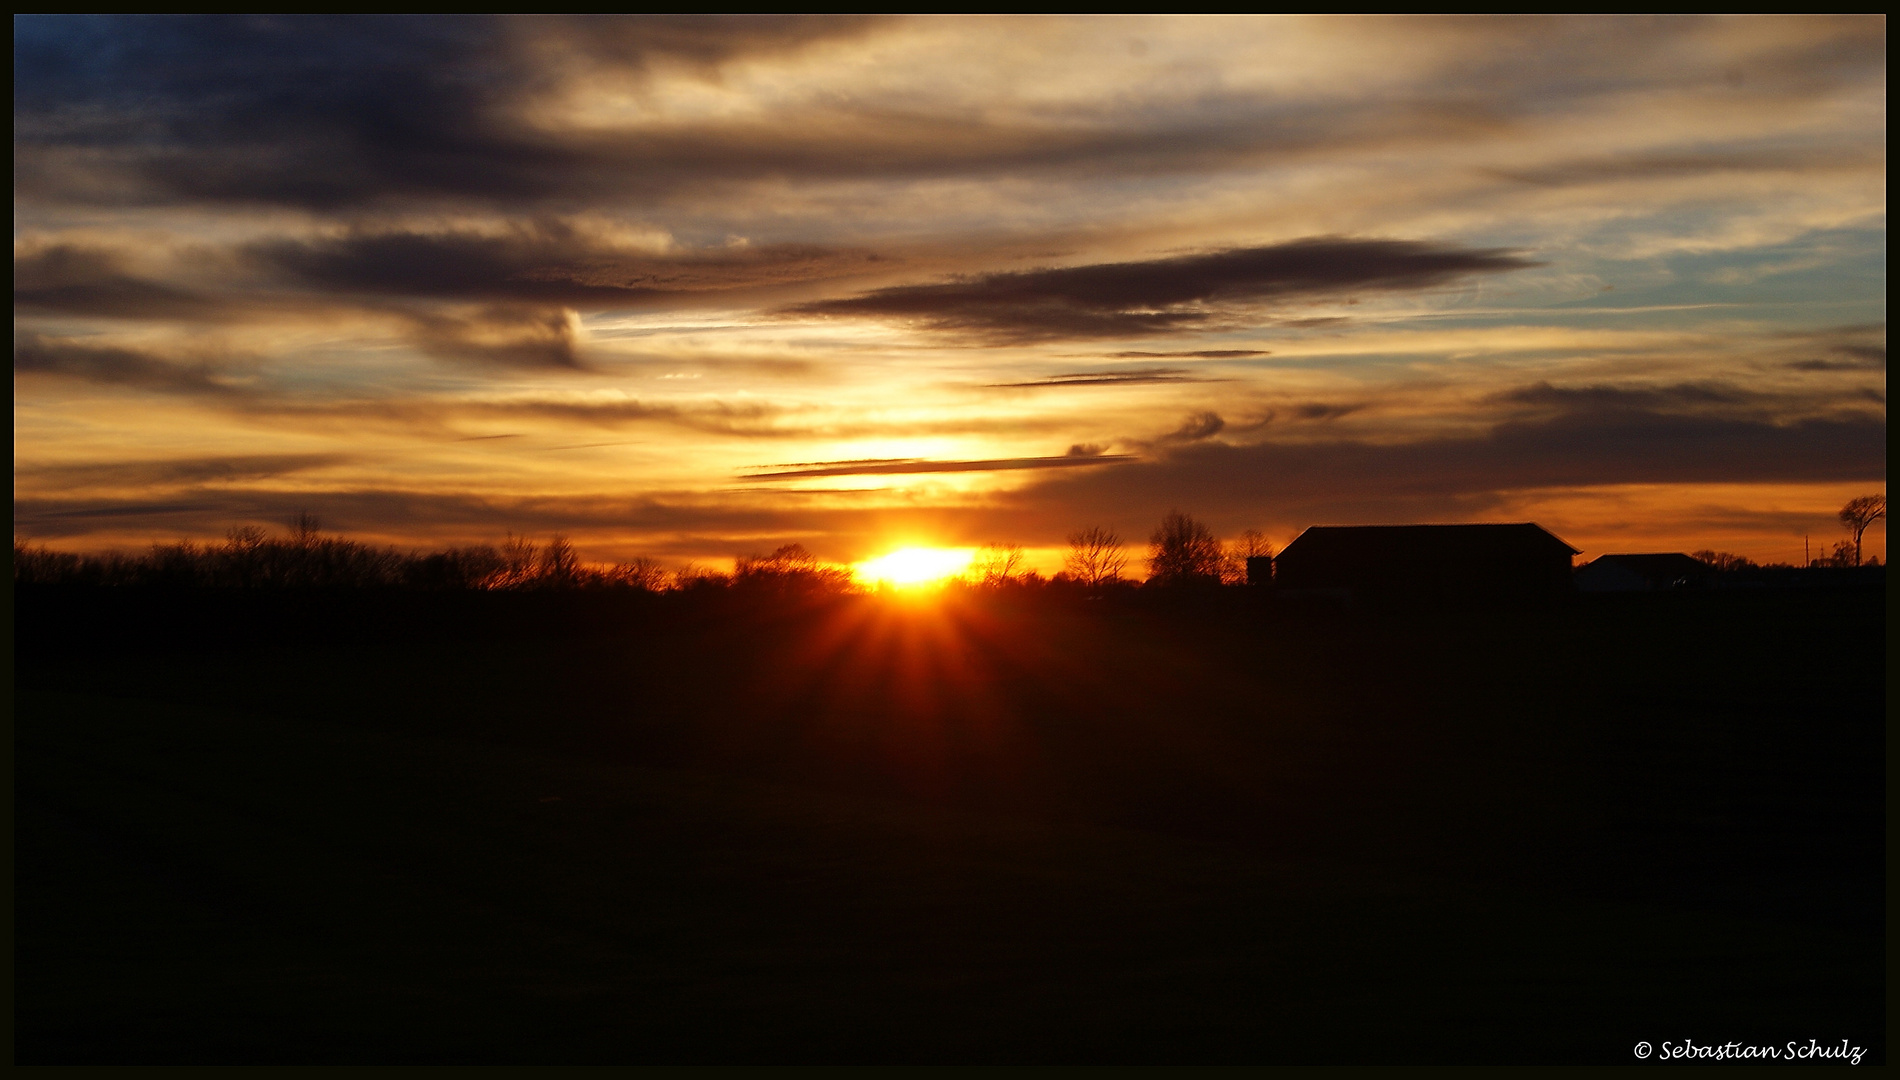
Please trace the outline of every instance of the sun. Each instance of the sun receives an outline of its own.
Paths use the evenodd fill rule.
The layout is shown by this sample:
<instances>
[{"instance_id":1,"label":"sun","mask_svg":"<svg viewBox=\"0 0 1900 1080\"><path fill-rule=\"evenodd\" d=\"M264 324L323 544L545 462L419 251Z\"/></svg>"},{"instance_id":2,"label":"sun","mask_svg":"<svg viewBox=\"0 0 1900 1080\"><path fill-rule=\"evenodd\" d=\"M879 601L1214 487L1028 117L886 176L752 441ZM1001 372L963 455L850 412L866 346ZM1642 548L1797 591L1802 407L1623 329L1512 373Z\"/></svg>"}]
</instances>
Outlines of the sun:
<instances>
[{"instance_id":1,"label":"sun","mask_svg":"<svg viewBox=\"0 0 1900 1080\"><path fill-rule=\"evenodd\" d=\"M906 547L877 558L854 564L853 571L858 580L866 584L911 588L939 583L963 573L974 557L974 548Z\"/></svg>"}]
</instances>

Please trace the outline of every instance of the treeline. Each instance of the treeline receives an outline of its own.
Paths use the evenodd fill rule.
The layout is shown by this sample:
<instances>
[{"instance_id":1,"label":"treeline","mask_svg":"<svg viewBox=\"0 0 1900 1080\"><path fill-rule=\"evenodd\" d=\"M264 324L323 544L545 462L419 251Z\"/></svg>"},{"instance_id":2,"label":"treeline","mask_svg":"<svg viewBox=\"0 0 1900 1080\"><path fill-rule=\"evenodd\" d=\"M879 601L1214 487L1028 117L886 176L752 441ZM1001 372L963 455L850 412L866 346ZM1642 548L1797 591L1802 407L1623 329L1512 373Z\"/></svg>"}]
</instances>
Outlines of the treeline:
<instances>
[{"instance_id":1,"label":"treeline","mask_svg":"<svg viewBox=\"0 0 1900 1080\"><path fill-rule=\"evenodd\" d=\"M501 545L474 545L427 552L405 552L320 533L316 518L301 514L284 536L272 536L257 526L232 528L222 543L157 543L144 553L81 554L58 552L15 539L13 565L15 584L254 589L389 588L466 591L571 589L614 589L652 592L727 589L781 593L832 593L852 591L859 585L848 567L824 563L798 543L737 559L731 574L691 564L671 570L646 557L605 565L584 564L567 538L556 534L543 545L511 534ZM1124 575L1128 560L1122 540L1110 529L1095 526L1071 535L1065 569L1049 579L1026 567L1023 547L993 544L980 549L958 584L979 588L1073 588L1095 593L1138 586ZM1246 581L1246 559L1272 554L1262 535L1251 531L1232 547L1223 546L1205 526L1183 514L1170 514L1150 540L1148 587L1234 584Z\"/></svg>"},{"instance_id":2,"label":"treeline","mask_svg":"<svg viewBox=\"0 0 1900 1080\"><path fill-rule=\"evenodd\" d=\"M147 553L87 555L59 552L15 540L13 552L15 584L46 584L212 588L397 588L447 590L495 590L561 588L627 588L653 591L669 586L673 577L650 558L601 567L582 564L570 542L558 535L542 546L512 534L502 545L479 545L422 553L403 551L320 534L315 519L306 515L293 524L288 536L272 537L256 526L231 529L223 543L155 544Z\"/></svg>"},{"instance_id":3,"label":"treeline","mask_svg":"<svg viewBox=\"0 0 1900 1080\"><path fill-rule=\"evenodd\" d=\"M849 567L823 563L799 543L737 559L731 574L691 564L672 570L647 557L605 565L582 563L570 541L557 534L542 545L512 534L500 545L475 545L428 552L404 552L319 533L317 519L302 514L284 536L273 537L257 526L233 528L222 543L155 544L147 553L89 555L60 552L14 540L15 584L263 589L286 588L391 588L463 591L582 589L654 592L729 589L783 593L840 593L860 587ZM1096 525L1070 534L1063 569L1049 579L1026 567L1025 549L1014 544L981 547L965 573L951 584L988 589L1066 588L1096 594L1138 588L1190 589L1261 582L1271 577L1275 552L1262 533L1252 530L1225 544L1202 523L1179 511L1167 515L1148 539L1145 581L1126 577L1130 557L1124 542L1113 530ZM1764 567L1730 553L1702 550L1691 555L1721 573L1792 569L1778 564ZM1858 540L1871 515L1855 529L1854 538L1808 564L1817 567L1851 567L1862 563ZM1884 516L1884 496L1878 500L1878 516Z\"/></svg>"}]
</instances>

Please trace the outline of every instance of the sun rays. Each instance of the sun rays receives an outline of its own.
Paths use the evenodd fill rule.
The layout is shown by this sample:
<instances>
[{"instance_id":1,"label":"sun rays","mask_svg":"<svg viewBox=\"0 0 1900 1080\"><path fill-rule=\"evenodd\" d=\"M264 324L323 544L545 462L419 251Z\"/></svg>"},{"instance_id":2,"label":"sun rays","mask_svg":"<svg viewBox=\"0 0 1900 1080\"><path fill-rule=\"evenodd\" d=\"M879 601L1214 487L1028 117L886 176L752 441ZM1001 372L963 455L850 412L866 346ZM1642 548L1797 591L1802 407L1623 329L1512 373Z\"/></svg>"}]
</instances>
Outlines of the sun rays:
<instances>
[{"instance_id":1,"label":"sun rays","mask_svg":"<svg viewBox=\"0 0 1900 1080\"><path fill-rule=\"evenodd\" d=\"M853 566L854 577L865 586L911 589L940 585L963 574L969 567L975 555L975 548L911 547L898 549L880 557L860 562Z\"/></svg>"}]
</instances>

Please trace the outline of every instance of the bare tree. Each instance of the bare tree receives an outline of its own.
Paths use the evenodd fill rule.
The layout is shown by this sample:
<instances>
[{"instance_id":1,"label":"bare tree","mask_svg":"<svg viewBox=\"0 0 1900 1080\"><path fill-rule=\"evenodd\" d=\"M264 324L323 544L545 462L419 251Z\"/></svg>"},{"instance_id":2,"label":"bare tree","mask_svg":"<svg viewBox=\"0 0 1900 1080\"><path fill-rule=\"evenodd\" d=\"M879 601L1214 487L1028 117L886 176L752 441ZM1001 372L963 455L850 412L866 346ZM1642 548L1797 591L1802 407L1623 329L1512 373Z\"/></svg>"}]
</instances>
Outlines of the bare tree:
<instances>
[{"instance_id":1,"label":"bare tree","mask_svg":"<svg viewBox=\"0 0 1900 1080\"><path fill-rule=\"evenodd\" d=\"M1150 538L1150 583L1163 585L1212 584L1221 581L1224 557L1220 543L1206 526L1182 512L1175 511L1168 514Z\"/></svg>"},{"instance_id":2,"label":"bare tree","mask_svg":"<svg viewBox=\"0 0 1900 1080\"><path fill-rule=\"evenodd\" d=\"M992 544L981 548L971 562L969 572L979 584L988 587L998 587L1018 580L1021 575L1025 550L1019 545Z\"/></svg>"},{"instance_id":3,"label":"bare tree","mask_svg":"<svg viewBox=\"0 0 1900 1080\"><path fill-rule=\"evenodd\" d=\"M545 584L563 586L576 584L580 577L580 563L572 545L565 536L555 533L540 554L537 577Z\"/></svg>"},{"instance_id":4,"label":"bare tree","mask_svg":"<svg viewBox=\"0 0 1900 1080\"><path fill-rule=\"evenodd\" d=\"M485 582L486 587L493 588L520 587L533 579L536 564L536 546L524 536L518 538L510 531L499 552L501 566Z\"/></svg>"},{"instance_id":5,"label":"bare tree","mask_svg":"<svg viewBox=\"0 0 1900 1080\"><path fill-rule=\"evenodd\" d=\"M735 585L786 593L844 592L850 587L851 573L844 568L824 565L801 544L793 543L781 546L768 555L741 556L736 562L733 580Z\"/></svg>"},{"instance_id":6,"label":"bare tree","mask_svg":"<svg viewBox=\"0 0 1900 1080\"><path fill-rule=\"evenodd\" d=\"M658 562L650 557L640 556L629 562L618 563L604 574L604 579L615 584L647 592L657 592L665 590L668 575Z\"/></svg>"},{"instance_id":7,"label":"bare tree","mask_svg":"<svg viewBox=\"0 0 1900 1080\"><path fill-rule=\"evenodd\" d=\"M1099 526L1092 526L1067 536L1070 551L1065 560L1065 572L1092 591L1098 591L1107 584L1119 580L1126 563L1122 540L1112 530Z\"/></svg>"},{"instance_id":8,"label":"bare tree","mask_svg":"<svg viewBox=\"0 0 1900 1080\"><path fill-rule=\"evenodd\" d=\"M1887 514L1886 499L1884 493L1853 498L1843 507L1838 516L1840 521L1853 532L1853 558L1855 567L1861 565L1862 535L1874 521L1884 518Z\"/></svg>"},{"instance_id":9,"label":"bare tree","mask_svg":"<svg viewBox=\"0 0 1900 1080\"><path fill-rule=\"evenodd\" d=\"M731 580L730 576L689 561L672 574L672 588L679 591L700 590L722 587L729 584Z\"/></svg>"},{"instance_id":10,"label":"bare tree","mask_svg":"<svg viewBox=\"0 0 1900 1080\"><path fill-rule=\"evenodd\" d=\"M1243 532L1239 538L1228 550L1222 578L1230 584L1246 584L1249 580L1249 561L1256 558L1271 559L1276 552L1262 531L1250 529Z\"/></svg>"},{"instance_id":11,"label":"bare tree","mask_svg":"<svg viewBox=\"0 0 1900 1080\"><path fill-rule=\"evenodd\" d=\"M1709 565L1718 572L1730 572L1757 569L1757 564L1745 557L1726 552L1722 552L1711 549L1704 549L1689 553L1691 557Z\"/></svg>"},{"instance_id":12,"label":"bare tree","mask_svg":"<svg viewBox=\"0 0 1900 1080\"><path fill-rule=\"evenodd\" d=\"M290 521L291 543L298 548L307 548L315 546L318 540L319 521L316 516L306 511L298 514Z\"/></svg>"}]
</instances>

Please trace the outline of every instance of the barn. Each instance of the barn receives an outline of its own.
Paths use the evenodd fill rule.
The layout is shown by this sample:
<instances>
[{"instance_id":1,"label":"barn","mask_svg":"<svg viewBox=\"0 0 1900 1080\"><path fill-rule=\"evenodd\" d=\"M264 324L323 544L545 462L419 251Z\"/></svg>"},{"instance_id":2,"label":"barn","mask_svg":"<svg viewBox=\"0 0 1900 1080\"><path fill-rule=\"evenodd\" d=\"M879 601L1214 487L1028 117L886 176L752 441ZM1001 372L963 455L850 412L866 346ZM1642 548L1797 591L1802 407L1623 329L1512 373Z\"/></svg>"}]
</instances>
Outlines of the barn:
<instances>
[{"instance_id":1,"label":"barn","mask_svg":"<svg viewBox=\"0 0 1900 1080\"><path fill-rule=\"evenodd\" d=\"M1639 554L1611 554L1601 556L1576 570L1575 583L1580 592L1599 592L1667 591L1707 587L1713 579L1714 568L1684 553L1643 553Z\"/></svg>"},{"instance_id":2,"label":"barn","mask_svg":"<svg viewBox=\"0 0 1900 1080\"><path fill-rule=\"evenodd\" d=\"M1534 523L1491 524L1362 525L1309 527L1275 558L1274 587L1281 594L1330 596L1356 603L1520 604L1546 601L1572 592L1572 559L1579 551Z\"/></svg>"}]
</instances>

